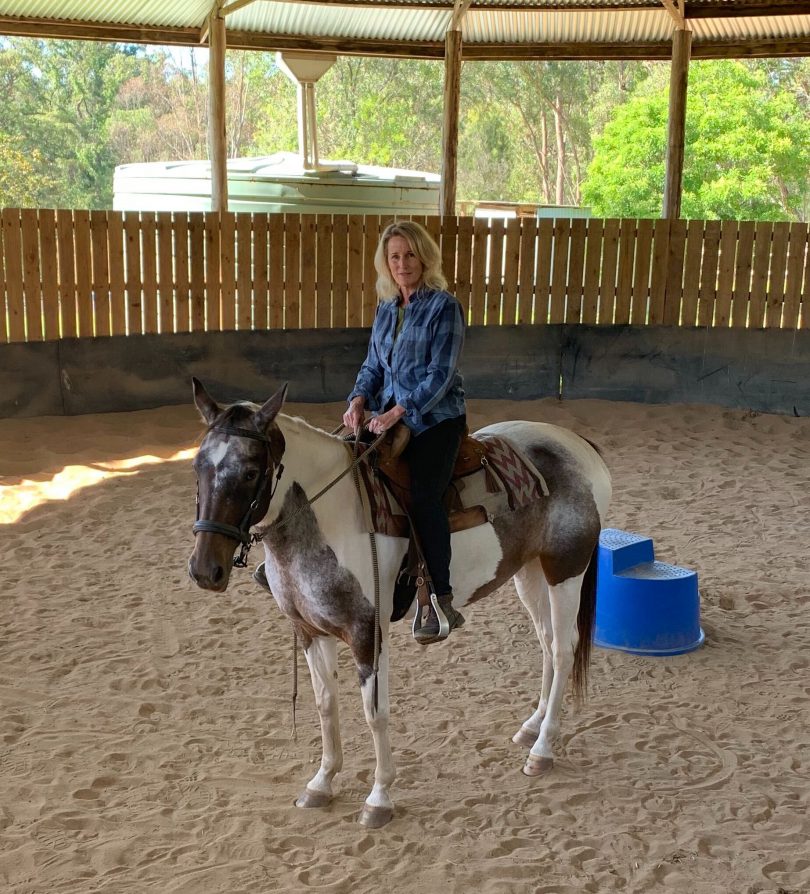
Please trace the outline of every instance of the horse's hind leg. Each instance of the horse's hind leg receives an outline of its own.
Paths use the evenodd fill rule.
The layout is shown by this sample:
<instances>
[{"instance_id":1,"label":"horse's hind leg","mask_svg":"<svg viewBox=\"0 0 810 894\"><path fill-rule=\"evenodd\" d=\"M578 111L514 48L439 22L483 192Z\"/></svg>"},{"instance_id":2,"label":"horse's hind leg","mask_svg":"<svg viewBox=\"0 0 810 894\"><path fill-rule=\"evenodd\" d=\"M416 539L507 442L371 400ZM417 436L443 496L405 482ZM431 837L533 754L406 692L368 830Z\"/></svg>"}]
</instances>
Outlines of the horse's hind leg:
<instances>
[{"instance_id":1,"label":"horse's hind leg","mask_svg":"<svg viewBox=\"0 0 810 894\"><path fill-rule=\"evenodd\" d=\"M532 746L524 768L525 775L540 775L550 770L553 765L553 745L559 733L561 707L566 685L574 664L574 658L578 640L577 620L583 573L554 585L549 585L549 597L552 633L551 650L553 669L553 677L542 722L537 740Z\"/></svg>"},{"instance_id":2,"label":"horse's hind leg","mask_svg":"<svg viewBox=\"0 0 810 894\"><path fill-rule=\"evenodd\" d=\"M297 807L324 807L333 799L332 780L342 767L343 758L339 724L337 670L337 640L331 637L315 637L305 651L306 658L310 671L316 704L320 719L322 735L322 756L320 768L296 802Z\"/></svg>"},{"instance_id":3,"label":"horse's hind leg","mask_svg":"<svg viewBox=\"0 0 810 894\"><path fill-rule=\"evenodd\" d=\"M396 776L396 772L389 739L389 691L388 687L389 645L385 639L381 644L377 680L376 699L375 695L375 678L371 667L358 661L358 668L361 680L361 692L365 716L373 737L376 761L374 786L365 803L359 818L360 823L370 828L378 828L388 823L393 818L394 808L389 792Z\"/></svg>"},{"instance_id":4,"label":"horse's hind leg","mask_svg":"<svg viewBox=\"0 0 810 894\"><path fill-rule=\"evenodd\" d=\"M537 709L523 724L512 740L516 744L531 748L537 740L540 733L541 724L545 716L553 677L552 644L552 625L549 600L548 587L539 559L535 559L526 564L514 577L517 592L521 601L526 608L534 624L542 649L542 672L541 691Z\"/></svg>"}]
</instances>

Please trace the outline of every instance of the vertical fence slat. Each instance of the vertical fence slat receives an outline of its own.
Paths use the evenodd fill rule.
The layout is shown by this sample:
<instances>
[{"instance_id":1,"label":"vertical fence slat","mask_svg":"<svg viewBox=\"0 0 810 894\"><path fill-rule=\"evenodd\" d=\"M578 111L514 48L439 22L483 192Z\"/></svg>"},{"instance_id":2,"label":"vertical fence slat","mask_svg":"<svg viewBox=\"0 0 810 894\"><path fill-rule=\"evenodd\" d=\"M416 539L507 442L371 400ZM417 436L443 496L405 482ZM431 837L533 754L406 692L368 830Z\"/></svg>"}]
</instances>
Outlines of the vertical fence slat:
<instances>
[{"instance_id":1,"label":"vertical fence slat","mask_svg":"<svg viewBox=\"0 0 810 894\"><path fill-rule=\"evenodd\" d=\"M205 330L206 310L206 261L205 257L206 243L206 215L202 212L189 212L190 283L191 311L191 331L197 332ZM209 289L214 287L209 285Z\"/></svg>"},{"instance_id":2,"label":"vertical fence slat","mask_svg":"<svg viewBox=\"0 0 810 894\"><path fill-rule=\"evenodd\" d=\"M601 269L603 230L603 222L599 219L592 219L587 221L587 231L585 269L583 289L583 302L581 319L584 324L596 324L598 316L599 294L599 288Z\"/></svg>"},{"instance_id":3,"label":"vertical fence slat","mask_svg":"<svg viewBox=\"0 0 810 894\"><path fill-rule=\"evenodd\" d=\"M143 333L142 314L141 270L140 245L140 220L138 211L129 211L124 213L126 287L127 303L127 334L139 334Z\"/></svg>"},{"instance_id":4,"label":"vertical fence slat","mask_svg":"<svg viewBox=\"0 0 810 894\"><path fill-rule=\"evenodd\" d=\"M6 305L8 317L8 340L12 342L20 342L25 340L25 312L22 267L22 239L20 210L7 208L0 212L2 216L4 263L6 279Z\"/></svg>"},{"instance_id":5,"label":"vertical fence slat","mask_svg":"<svg viewBox=\"0 0 810 894\"><path fill-rule=\"evenodd\" d=\"M192 331L191 313L191 284L189 262L189 216L187 212L174 212L173 217L174 272L175 278L174 319L177 332L187 332Z\"/></svg>"},{"instance_id":6,"label":"vertical fence slat","mask_svg":"<svg viewBox=\"0 0 810 894\"><path fill-rule=\"evenodd\" d=\"M486 218L475 218L473 224L472 276L471 281L470 304L470 325L483 325L485 320L488 256L489 226Z\"/></svg>"},{"instance_id":7,"label":"vertical fence slat","mask_svg":"<svg viewBox=\"0 0 810 894\"><path fill-rule=\"evenodd\" d=\"M268 215L264 213L252 213L251 218L253 279L252 283L253 301L253 318L252 327L256 330L264 330L268 329L269 289L268 232Z\"/></svg>"},{"instance_id":8,"label":"vertical fence slat","mask_svg":"<svg viewBox=\"0 0 810 894\"><path fill-rule=\"evenodd\" d=\"M219 213L219 249L220 271L220 324L217 328L223 331L230 331L236 329L236 263L235 246L236 226L235 213L228 211ZM213 328L209 322L209 329Z\"/></svg>"},{"instance_id":9,"label":"vertical fence slat","mask_svg":"<svg viewBox=\"0 0 810 894\"><path fill-rule=\"evenodd\" d=\"M748 316L753 256L754 236L754 223L749 221L739 223L738 239L732 300L731 325L735 327L746 327Z\"/></svg>"},{"instance_id":10,"label":"vertical fence slat","mask_svg":"<svg viewBox=\"0 0 810 894\"><path fill-rule=\"evenodd\" d=\"M652 325L662 323L663 319L667 280L667 267L669 255L669 242L670 220L656 220L654 226L652 263L648 322Z\"/></svg>"},{"instance_id":11,"label":"vertical fence slat","mask_svg":"<svg viewBox=\"0 0 810 894\"><path fill-rule=\"evenodd\" d=\"M755 239L750 293L748 326L752 328L764 328L767 292L771 255L771 244L773 224L769 222L757 222L755 226Z\"/></svg>"},{"instance_id":12,"label":"vertical fence slat","mask_svg":"<svg viewBox=\"0 0 810 894\"><path fill-rule=\"evenodd\" d=\"M636 221L632 219L623 219L620 224L618 269L617 276L615 319L615 324L624 324L629 323L631 314L631 305L634 265L634 256L636 241Z\"/></svg>"},{"instance_id":13,"label":"vertical fence slat","mask_svg":"<svg viewBox=\"0 0 810 894\"><path fill-rule=\"evenodd\" d=\"M521 324L531 323L534 293L534 276L537 235L537 223L536 218L521 218L520 223L519 264L517 306L517 314L516 323Z\"/></svg>"},{"instance_id":14,"label":"vertical fence slat","mask_svg":"<svg viewBox=\"0 0 810 894\"><path fill-rule=\"evenodd\" d=\"M222 301L220 219L220 212L204 212L205 275L205 325L206 331L220 331L222 327Z\"/></svg>"},{"instance_id":15,"label":"vertical fence slat","mask_svg":"<svg viewBox=\"0 0 810 894\"><path fill-rule=\"evenodd\" d=\"M90 221L92 245L92 283L94 324L94 330L97 336L108 336L111 331L111 313L108 247L108 228L106 211L95 210L90 213Z\"/></svg>"},{"instance_id":16,"label":"vertical fence slat","mask_svg":"<svg viewBox=\"0 0 810 894\"><path fill-rule=\"evenodd\" d=\"M549 322L553 324L563 323L565 319L565 305L568 263L570 243L570 221L565 218L557 218L554 222L554 245Z\"/></svg>"},{"instance_id":17,"label":"vertical fence slat","mask_svg":"<svg viewBox=\"0 0 810 894\"><path fill-rule=\"evenodd\" d=\"M44 338L48 340L57 339L59 335L58 288L57 254L55 220L55 212L50 209L41 209L38 213L38 221L41 257L43 315ZM0 311L3 306L2 298L0 294ZM0 259L0 270L3 263ZM0 326L0 334L4 327Z\"/></svg>"},{"instance_id":18,"label":"vertical fence slat","mask_svg":"<svg viewBox=\"0 0 810 894\"><path fill-rule=\"evenodd\" d=\"M634 325L645 325L648 319L650 287L651 257L654 229L654 221L650 219L638 219L636 226L636 241L630 316L630 322Z\"/></svg>"},{"instance_id":19,"label":"vertical fence slat","mask_svg":"<svg viewBox=\"0 0 810 894\"><path fill-rule=\"evenodd\" d=\"M801 297L802 279L805 263L805 255L808 231L808 225L796 222L790 225L789 236L789 251L786 280L784 309L782 323L782 328L797 328L799 319Z\"/></svg>"},{"instance_id":20,"label":"vertical fence slat","mask_svg":"<svg viewBox=\"0 0 810 894\"><path fill-rule=\"evenodd\" d=\"M473 235L473 225L474 219L470 217L459 217L458 222L456 271L455 276L455 294L461 304L463 310L465 321L469 321L471 293L471 270Z\"/></svg>"},{"instance_id":21,"label":"vertical fence slat","mask_svg":"<svg viewBox=\"0 0 810 894\"><path fill-rule=\"evenodd\" d=\"M348 223L348 285L347 308L347 326L352 327L363 327L363 268L364 264L363 247L363 236L364 222L362 217L358 215L350 215Z\"/></svg>"},{"instance_id":22,"label":"vertical fence slat","mask_svg":"<svg viewBox=\"0 0 810 894\"><path fill-rule=\"evenodd\" d=\"M301 315L301 328L314 328L316 324L316 216L312 214L301 214L301 295L300 299Z\"/></svg>"},{"instance_id":23,"label":"vertical fence slat","mask_svg":"<svg viewBox=\"0 0 810 894\"><path fill-rule=\"evenodd\" d=\"M571 323L579 323L582 315L586 235L586 221L582 219L573 219L571 222L570 251L568 267L568 276L565 321Z\"/></svg>"},{"instance_id":24,"label":"vertical fence slat","mask_svg":"<svg viewBox=\"0 0 810 894\"><path fill-rule=\"evenodd\" d=\"M173 245L174 232L171 211L161 211L156 214L158 269L158 294L159 332L164 333L175 333L174 298Z\"/></svg>"},{"instance_id":25,"label":"vertical fence slat","mask_svg":"<svg viewBox=\"0 0 810 894\"><path fill-rule=\"evenodd\" d=\"M618 246L620 230L620 221L616 219L605 219L604 226L602 269L600 280L600 295L598 323L612 325L615 311L616 278L618 263Z\"/></svg>"},{"instance_id":26,"label":"vertical fence slat","mask_svg":"<svg viewBox=\"0 0 810 894\"><path fill-rule=\"evenodd\" d=\"M268 277L269 281L268 292L268 325L270 329L280 329L284 327L284 265L285 261L284 248L284 218L280 215L269 215L268 222L269 261Z\"/></svg>"},{"instance_id":27,"label":"vertical fence slat","mask_svg":"<svg viewBox=\"0 0 810 894\"><path fill-rule=\"evenodd\" d=\"M669 247L667 262L667 282L664 303L664 312L663 321L664 325L675 326L679 324L683 291L683 281L686 228L686 221L681 219L671 220L670 226Z\"/></svg>"},{"instance_id":28,"label":"vertical fence slat","mask_svg":"<svg viewBox=\"0 0 810 894\"><path fill-rule=\"evenodd\" d=\"M501 306L503 279L503 259L504 223L503 219L493 218L490 222L490 230L487 275L485 325L500 325L502 321L501 314Z\"/></svg>"},{"instance_id":29,"label":"vertical fence slat","mask_svg":"<svg viewBox=\"0 0 810 894\"><path fill-rule=\"evenodd\" d=\"M440 247L442 258L442 269L448 281L448 289L452 294L456 295L456 269L458 220L458 216L447 216L439 219L440 223Z\"/></svg>"},{"instance_id":30,"label":"vertical fence slat","mask_svg":"<svg viewBox=\"0 0 810 894\"><path fill-rule=\"evenodd\" d=\"M3 236L4 224L3 214L4 210L0 208L0 343L7 343L9 340L9 335L6 310L7 310L6 298L7 282L4 254L4 240Z\"/></svg>"},{"instance_id":31,"label":"vertical fence slat","mask_svg":"<svg viewBox=\"0 0 810 894\"><path fill-rule=\"evenodd\" d=\"M89 210L75 210L73 215L74 229L75 262L76 284L76 293L78 317L78 334L81 338L93 336L92 273L90 217Z\"/></svg>"},{"instance_id":32,"label":"vertical fence slat","mask_svg":"<svg viewBox=\"0 0 810 894\"><path fill-rule=\"evenodd\" d=\"M772 240L770 276L769 281L769 291L766 314L766 326L770 328L779 328L781 323L784 301L784 281L786 266L789 232L789 224L785 222L778 222L774 224Z\"/></svg>"},{"instance_id":33,"label":"vertical fence slat","mask_svg":"<svg viewBox=\"0 0 810 894\"><path fill-rule=\"evenodd\" d=\"M23 209L21 213L21 221L23 264L23 279L27 341L41 341L43 337L42 312L41 305L41 282L39 252L39 241L37 211L33 209Z\"/></svg>"},{"instance_id":34,"label":"vertical fence slat","mask_svg":"<svg viewBox=\"0 0 810 894\"><path fill-rule=\"evenodd\" d=\"M808 243L805 261L804 278L802 291L803 295L802 305L800 309L800 315L799 324L800 328L810 328L810 233L808 233Z\"/></svg>"},{"instance_id":35,"label":"vertical fence slat","mask_svg":"<svg viewBox=\"0 0 810 894\"><path fill-rule=\"evenodd\" d=\"M436 243L436 244L440 246L442 229L442 217L438 215L429 215L424 219L423 224ZM382 223L384 227L388 221L383 219Z\"/></svg>"},{"instance_id":36,"label":"vertical fence slat","mask_svg":"<svg viewBox=\"0 0 810 894\"><path fill-rule=\"evenodd\" d=\"M554 224L552 219L545 218L540 220L538 224L538 238L536 260L535 287L535 298L533 322L536 324L545 325L549 322L549 308L551 291L552 257L554 249Z\"/></svg>"},{"instance_id":37,"label":"vertical fence slat","mask_svg":"<svg viewBox=\"0 0 810 894\"><path fill-rule=\"evenodd\" d=\"M107 242L109 265L111 316L111 335L121 335L126 334L126 301L124 256L125 258L125 238L122 212L109 212L107 218Z\"/></svg>"},{"instance_id":38,"label":"vertical fence slat","mask_svg":"<svg viewBox=\"0 0 810 894\"><path fill-rule=\"evenodd\" d=\"M382 228L382 218L378 215L366 215L364 219L363 281L362 326L370 326L373 322L376 311L377 303L376 283L377 275L374 265L374 257Z\"/></svg>"},{"instance_id":39,"label":"vertical fence slat","mask_svg":"<svg viewBox=\"0 0 810 894\"><path fill-rule=\"evenodd\" d=\"M156 236L156 219L155 212L141 212L142 261L143 311L144 333L158 333L157 263Z\"/></svg>"},{"instance_id":40,"label":"vertical fence slat","mask_svg":"<svg viewBox=\"0 0 810 894\"><path fill-rule=\"evenodd\" d=\"M721 224L720 253L714 319L714 326L725 328L729 326L731 311L731 303L736 256L738 226L738 221L723 221Z\"/></svg>"},{"instance_id":41,"label":"vertical fence slat","mask_svg":"<svg viewBox=\"0 0 810 894\"><path fill-rule=\"evenodd\" d=\"M62 337L74 337L78 334L77 327L76 303L75 268L75 248L72 211L60 208L57 212L57 238L58 254L59 288L60 332Z\"/></svg>"},{"instance_id":42,"label":"vertical fence slat","mask_svg":"<svg viewBox=\"0 0 810 894\"><path fill-rule=\"evenodd\" d=\"M506 325L514 325L516 321L519 265L520 261L520 218L511 218L506 223L506 229L504 251L503 300L502 323Z\"/></svg>"},{"instance_id":43,"label":"vertical fence slat","mask_svg":"<svg viewBox=\"0 0 810 894\"><path fill-rule=\"evenodd\" d=\"M300 214L284 214L285 242L284 325L285 329L297 329L301 327L300 316L300 285L301 281L300 262Z\"/></svg>"},{"instance_id":44,"label":"vertical fence slat","mask_svg":"<svg viewBox=\"0 0 810 894\"><path fill-rule=\"evenodd\" d=\"M254 275L254 256L252 240L253 236L251 214L244 211L236 216L236 298L237 305L236 320L237 328L241 331L249 331L254 328L253 317L253 300L252 291Z\"/></svg>"},{"instance_id":45,"label":"vertical fence slat","mask_svg":"<svg viewBox=\"0 0 810 894\"><path fill-rule=\"evenodd\" d=\"M332 324L332 225L331 214L318 214L316 222L316 287L317 305L315 322L316 328L330 328Z\"/></svg>"},{"instance_id":46,"label":"vertical fence slat","mask_svg":"<svg viewBox=\"0 0 810 894\"><path fill-rule=\"evenodd\" d=\"M696 324L702 256L703 252L703 221L697 220L690 220L687 225L686 248L683 282L683 294L681 310L681 325L692 327Z\"/></svg>"},{"instance_id":47,"label":"vertical fence slat","mask_svg":"<svg viewBox=\"0 0 810 894\"><path fill-rule=\"evenodd\" d=\"M717 275L721 229L719 221L707 221L705 225L703 259L698 306L698 326L704 327L712 325L717 285Z\"/></svg>"},{"instance_id":48,"label":"vertical fence slat","mask_svg":"<svg viewBox=\"0 0 810 894\"><path fill-rule=\"evenodd\" d=\"M348 242L348 216L344 214L334 214L332 220L332 269L330 273L332 284L332 325L337 328L344 328L347 324L348 264L347 260Z\"/></svg>"}]
</instances>

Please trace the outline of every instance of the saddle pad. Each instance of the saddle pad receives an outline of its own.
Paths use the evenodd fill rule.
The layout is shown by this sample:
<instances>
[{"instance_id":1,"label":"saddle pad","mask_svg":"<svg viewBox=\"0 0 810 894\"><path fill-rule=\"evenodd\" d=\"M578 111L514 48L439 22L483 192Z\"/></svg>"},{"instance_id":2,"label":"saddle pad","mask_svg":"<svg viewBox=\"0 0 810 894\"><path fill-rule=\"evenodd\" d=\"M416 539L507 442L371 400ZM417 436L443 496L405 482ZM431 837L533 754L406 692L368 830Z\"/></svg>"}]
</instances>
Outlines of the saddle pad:
<instances>
[{"instance_id":1,"label":"saddle pad","mask_svg":"<svg viewBox=\"0 0 810 894\"><path fill-rule=\"evenodd\" d=\"M548 488L543 477L523 454L508 441L494 436L480 437L484 452L480 469L455 480L451 484L457 491L463 511L480 506L483 510L480 524L485 523L509 511L520 509L548 495ZM366 462L360 464L361 497L368 530L391 536L408 537L409 521L399 502L380 474Z\"/></svg>"}]
</instances>

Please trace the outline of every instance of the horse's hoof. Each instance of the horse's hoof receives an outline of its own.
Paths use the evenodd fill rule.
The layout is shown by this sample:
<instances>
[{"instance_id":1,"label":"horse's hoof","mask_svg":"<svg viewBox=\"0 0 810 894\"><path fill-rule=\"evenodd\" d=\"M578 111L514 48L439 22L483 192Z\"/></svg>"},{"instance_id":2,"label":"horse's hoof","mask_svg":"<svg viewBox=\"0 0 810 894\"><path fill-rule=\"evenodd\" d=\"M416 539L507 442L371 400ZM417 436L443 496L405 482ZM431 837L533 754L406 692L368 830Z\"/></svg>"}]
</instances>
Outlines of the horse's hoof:
<instances>
[{"instance_id":1,"label":"horse's hoof","mask_svg":"<svg viewBox=\"0 0 810 894\"><path fill-rule=\"evenodd\" d=\"M322 808L327 806L331 803L333 795L307 788L304 791L295 802L295 806L301 808Z\"/></svg>"},{"instance_id":2,"label":"horse's hoof","mask_svg":"<svg viewBox=\"0 0 810 894\"><path fill-rule=\"evenodd\" d=\"M392 820L394 813L393 807L373 806L365 804L358 818L358 822L367 828L374 829L380 828L386 825Z\"/></svg>"},{"instance_id":3,"label":"horse's hoof","mask_svg":"<svg viewBox=\"0 0 810 894\"><path fill-rule=\"evenodd\" d=\"M536 743L539 733L533 733L525 727L521 727L521 729L513 736L512 741L515 744L528 748L532 748Z\"/></svg>"},{"instance_id":4,"label":"horse's hoof","mask_svg":"<svg viewBox=\"0 0 810 894\"><path fill-rule=\"evenodd\" d=\"M550 772L553 767L553 758L545 757L537 757L530 754L526 761L522 771L527 776L534 777L544 775Z\"/></svg>"}]
</instances>

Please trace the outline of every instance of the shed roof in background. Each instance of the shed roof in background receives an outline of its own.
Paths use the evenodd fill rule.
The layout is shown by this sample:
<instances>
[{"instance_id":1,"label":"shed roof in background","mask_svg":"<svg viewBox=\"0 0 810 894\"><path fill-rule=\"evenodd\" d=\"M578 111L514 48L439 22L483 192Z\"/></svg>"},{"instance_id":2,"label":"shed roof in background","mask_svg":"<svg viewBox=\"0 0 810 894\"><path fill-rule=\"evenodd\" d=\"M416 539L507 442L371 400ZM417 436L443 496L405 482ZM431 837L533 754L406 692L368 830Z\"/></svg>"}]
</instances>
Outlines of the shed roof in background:
<instances>
[{"instance_id":1,"label":"shed roof in background","mask_svg":"<svg viewBox=\"0 0 810 894\"><path fill-rule=\"evenodd\" d=\"M660 0L473 0L462 21L464 59L577 58L670 58L673 19ZM440 58L444 56L444 37L453 17L453 0L228 0L223 4L230 48L278 50L295 49L347 54ZM163 44L199 45L212 0L0 0L0 34ZM743 56L810 55L810 0L686 0L686 22L693 32L692 56L696 58Z\"/></svg>"}]
</instances>

